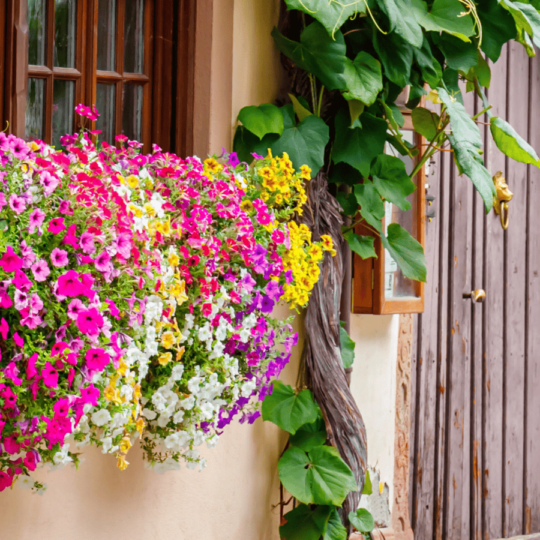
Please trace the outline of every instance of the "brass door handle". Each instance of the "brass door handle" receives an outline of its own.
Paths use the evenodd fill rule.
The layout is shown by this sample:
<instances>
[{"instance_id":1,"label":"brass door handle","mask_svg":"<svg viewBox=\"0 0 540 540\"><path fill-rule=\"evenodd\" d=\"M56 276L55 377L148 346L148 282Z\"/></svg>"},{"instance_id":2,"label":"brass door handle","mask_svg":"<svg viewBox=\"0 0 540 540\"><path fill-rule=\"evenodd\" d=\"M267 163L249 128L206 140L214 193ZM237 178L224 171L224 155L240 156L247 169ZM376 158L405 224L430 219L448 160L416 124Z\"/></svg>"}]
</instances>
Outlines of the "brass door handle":
<instances>
[{"instance_id":1,"label":"brass door handle","mask_svg":"<svg viewBox=\"0 0 540 540\"><path fill-rule=\"evenodd\" d=\"M477 302L479 303L483 302L486 298L486 294L484 290L482 289L478 289L471 292L472 293L467 293L463 294L463 298L469 298L473 300L473 302Z\"/></svg>"}]
</instances>

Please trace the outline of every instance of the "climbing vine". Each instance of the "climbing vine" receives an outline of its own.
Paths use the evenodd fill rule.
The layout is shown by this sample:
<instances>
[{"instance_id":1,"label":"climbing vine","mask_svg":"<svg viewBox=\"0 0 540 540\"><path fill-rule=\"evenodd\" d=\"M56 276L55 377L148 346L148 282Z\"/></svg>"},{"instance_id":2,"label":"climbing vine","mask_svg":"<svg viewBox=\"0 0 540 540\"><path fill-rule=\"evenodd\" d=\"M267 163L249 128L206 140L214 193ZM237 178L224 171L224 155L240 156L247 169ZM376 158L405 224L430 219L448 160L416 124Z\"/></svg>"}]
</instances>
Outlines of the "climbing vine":
<instances>
[{"instance_id":1,"label":"climbing vine","mask_svg":"<svg viewBox=\"0 0 540 540\"><path fill-rule=\"evenodd\" d=\"M491 67L499 59L503 46L512 39L522 44L529 56L535 56L535 46L540 46L540 0L513 1L509 0L285 0L286 9L272 35L281 55L290 91L275 103L242 108L233 146L242 161L251 162L254 156L287 152L296 168L306 164L314 177L322 177L339 203L344 222L341 228L342 239L361 258L377 257L373 244L377 236L408 279L426 281L426 266L422 245L396 222L384 227L385 202L395 205L405 212L411 209L409 198L416 188L413 178L438 151L450 151L460 174L467 175L484 201L486 212L492 209L495 192L492 174L483 161L483 142L477 119L484 115L488 117L491 135L498 149L511 159L540 167L540 159L532 147L502 118L493 115L486 95L491 81ZM346 527L336 527L334 508L343 504L344 493L329 502L296 490L293 484L302 480L303 489L318 490L315 474L318 459L337 462L338 456L325 443L340 446L336 434L325 436L324 424L313 407L290 407L287 427L267 411L277 398L273 394L265 401L266 416L291 434L291 446L279 462L282 482L301 505L284 517L287 522L280 530L282 538L345 539L350 522L357 525L353 514L340 513ZM402 136L404 121L402 100L410 113L414 130L427 141L421 150ZM472 117L463 106L463 93L474 92L482 101L482 110ZM296 443L298 430L327 449L312 450ZM356 475L356 485L342 477L342 488L362 491L362 478ZM307 400L306 390L286 389L297 404ZM333 342L329 341L315 352L331 359ZM331 280L343 277L341 271L329 275L325 287L335 293ZM414 160L414 168L408 172L398 154ZM363 463L366 450L362 434L362 455L356 462ZM359 224L371 234L357 234ZM308 334L308 354L313 355L313 347ZM332 303L320 301L319 312ZM314 392L323 413L326 406ZM273 392L284 393L281 385ZM323 415L327 429L330 421Z\"/></svg>"}]
</instances>

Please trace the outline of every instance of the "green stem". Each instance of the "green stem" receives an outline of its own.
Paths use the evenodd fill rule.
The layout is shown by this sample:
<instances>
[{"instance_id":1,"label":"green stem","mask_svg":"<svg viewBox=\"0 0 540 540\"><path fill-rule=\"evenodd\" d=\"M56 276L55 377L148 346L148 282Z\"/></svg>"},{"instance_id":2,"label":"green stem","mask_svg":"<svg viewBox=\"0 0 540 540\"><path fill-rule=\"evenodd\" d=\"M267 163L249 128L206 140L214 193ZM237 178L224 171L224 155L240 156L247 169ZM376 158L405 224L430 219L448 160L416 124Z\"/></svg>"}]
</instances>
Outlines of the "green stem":
<instances>
[{"instance_id":1,"label":"green stem","mask_svg":"<svg viewBox=\"0 0 540 540\"><path fill-rule=\"evenodd\" d=\"M492 107L492 105L488 105L490 106L486 107L481 111L472 117L473 120L475 120L481 116L489 111Z\"/></svg>"},{"instance_id":2,"label":"green stem","mask_svg":"<svg viewBox=\"0 0 540 540\"><path fill-rule=\"evenodd\" d=\"M437 132L431 141L426 150L423 154L422 157L413 170L409 176L412 180L416 174L420 171L423 166L432 156L437 150L435 142L437 142L441 134L443 134L445 129L449 122L449 116L443 122L441 128Z\"/></svg>"},{"instance_id":3,"label":"green stem","mask_svg":"<svg viewBox=\"0 0 540 540\"><path fill-rule=\"evenodd\" d=\"M310 72L309 76L312 101L312 109L315 113L316 112L318 108L316 99L316 83L313 75Z\"/></svg>"},{"instance_id":4,"label":"green stem","mask_svg":"<svg viewBox=\"0 0 540 540\"><path fill-rule=\"evenodd\" d=\"M322 85L321 88L318 101L317 114L317 115L320 119L321 113L322 101L324 89L325 89L324 85Z\"/></svg>"}]
</instances>

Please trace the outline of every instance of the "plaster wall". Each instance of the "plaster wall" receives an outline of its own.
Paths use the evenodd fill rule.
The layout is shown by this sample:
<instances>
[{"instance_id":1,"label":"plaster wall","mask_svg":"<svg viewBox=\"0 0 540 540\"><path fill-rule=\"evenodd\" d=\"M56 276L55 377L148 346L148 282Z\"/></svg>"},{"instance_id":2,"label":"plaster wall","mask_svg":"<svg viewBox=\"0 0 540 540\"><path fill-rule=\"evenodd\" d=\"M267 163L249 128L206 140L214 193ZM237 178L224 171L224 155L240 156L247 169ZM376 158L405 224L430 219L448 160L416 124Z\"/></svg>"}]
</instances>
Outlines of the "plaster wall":
<instances>
[{"instance_id":1,"label":"plaster wall","mask_svg":"<svg viewBox=\"0 0 540 540\"><path fill-rule=\"evenodd\" d=\"M125 472L118 471L113 456L103 456L96 448L85 452L79 472L70 467L55 472L41 471L38 477L50 486L43 498L15 487L0 494L0 540L96 540L104 538L119 540L238 540L243 539L278 540L279 510L271 508L279 501L277 462L287 439L276 427L258 420L253 426L232 425L223 435L216 449L205 452L209 466L201 473L185 469L160 476L143 468L138 447L127 457L131 464ZM201 157L230 147L238 112L241 107L274 100L280 85L279 57L273 45L270 33L278 18L279 0L197 0L200 23L197 33L195 116L196 120L195 151ZM398 317L352 316L352 337L357 342L352 388L368 429L369 463L381 469L382 479L390 485L393 473L395 375ZM285 383L295 384L302 341L302 317L295 320L301 339L295 355L282 376ZM290 313L282 307L277 316L287 317ZM208 20L213 21L213 33L208 30Z\"/></svg>"}]
</instances>

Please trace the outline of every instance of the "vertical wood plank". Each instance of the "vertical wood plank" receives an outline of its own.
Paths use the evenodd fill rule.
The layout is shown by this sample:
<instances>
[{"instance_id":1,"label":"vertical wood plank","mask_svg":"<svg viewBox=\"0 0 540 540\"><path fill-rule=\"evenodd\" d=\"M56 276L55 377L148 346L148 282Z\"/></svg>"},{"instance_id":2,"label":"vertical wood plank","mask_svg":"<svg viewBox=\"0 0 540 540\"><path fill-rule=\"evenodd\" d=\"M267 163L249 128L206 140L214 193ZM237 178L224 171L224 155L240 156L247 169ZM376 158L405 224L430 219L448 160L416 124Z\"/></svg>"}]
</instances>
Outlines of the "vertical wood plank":
<instances>
[{"instance_id":1,"label":"vertical wood plank","mask_svg":"<svg viewBox=\"0 0 540 540\"><path fill-rule=\"evenodd\" d=\"M540 442L540 394L540 336L538 330L538 321L540 321L540 236L540 171L537 167L529 166L528 177L529 184L527 213L528 217L527 232L528 263L527 270L528 295L527 302L527 356L525 390L526 405L525 475L525 496L524 509L525 533L540 531L540 453L538 449ZM538 57L530 58L529 129L528 142L536 149L540 149L540 127L536 120L540 112L540 66Z\"/></svg>"},{"instance_id":2,"label":"vertical wood plank","mask_svg":"<svg viewBox=\"0 0 540 540\"><path fill-rule=\"evenodd\" d=\"M483 436L482 440L483 484L483 494L482 509L485 540L503 538L503 480L502 471L503 437L503 322L503 290L504 284L503 257L504 248L503 233L498 217L492 213L485 217L484 230L484 238L485 254L483 271L485 282L486 299L483 310L484 321L482 338L484 350L483 401ZM491 88L488 93L493 115L506 117L506 84L507 72L505 59L508 52L505 45L498 63L492 70ZM505 160L489 136L485 147L486 165L493 176L499 170L506 174Z\"/></svg>"},{"instance_id":3,"label":"vertical wood plank","mask_svg":"<svg viewBox=\"0 0 540 540\"><path fill-rule=\"evenodd\" d=\"M5 80L6 46L6 21L7 11L6 0L0 0L0 36L4 36L4 38L0 40L0 131L5 129L4 93L5 85Z\"/></svg>"},{"instance_id":4,"label":"vertical wood plank","mask_svg":"<svg viewBox=\"0 0 540 540\"><path fill-rule=\"evenodd\" d=\"M505 460L504 464L505 478L505 536L515 536L523 532L523 487L524 399L525 320L526 226L527 166L513 161L507 168L507 182L514 195L511 204L511 218L510 227L505 232L506 252L505 263L506 267L505 298L505 378ZM528 57L523 47L516 42L511 42L509 48L508 81L512 81L507 88L508 96L508 121L519 133L526 137L528 129Z\"/></svg>"}]
</instances>

